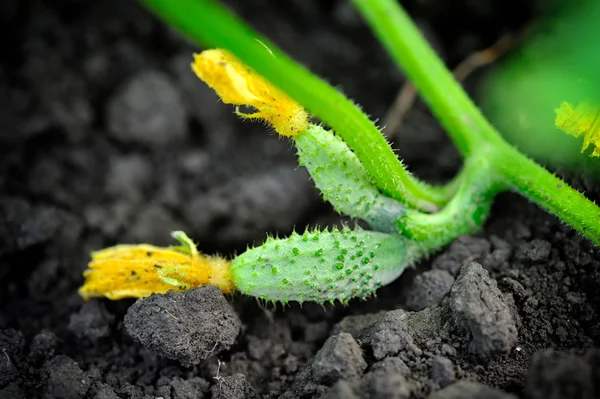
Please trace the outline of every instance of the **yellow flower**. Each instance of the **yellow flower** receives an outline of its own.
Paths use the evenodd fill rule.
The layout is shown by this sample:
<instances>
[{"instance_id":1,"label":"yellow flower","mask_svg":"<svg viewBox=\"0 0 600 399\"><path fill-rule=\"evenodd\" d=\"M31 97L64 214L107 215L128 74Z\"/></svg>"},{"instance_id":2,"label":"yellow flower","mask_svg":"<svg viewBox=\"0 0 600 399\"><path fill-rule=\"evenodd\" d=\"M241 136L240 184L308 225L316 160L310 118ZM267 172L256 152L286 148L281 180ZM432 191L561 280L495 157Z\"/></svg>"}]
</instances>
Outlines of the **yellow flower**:
<instances>
[{"instance_id":1,"label":"yellow flower","mask_svg":"<svg viewBox=\"0 0 600 399\"><path fill-rule=\"evenodd\" d=\"M564 101L556 111L555 126L567 133L575 137L583 136L582 153L591 145L595 146L591 156L600 156L600 108L584 102L580 103L575 107L571 104Z\"/></svg>"},{"instance_id":2,"label":"yellow flower","mask_svg":"<svg viewBox=\"0 0 600 399\"><path fill-rule=\"evenodd\" d=\"M78 292L86 300L92 297L106 297L113 300L129 297L140 298L156 293L165 293L170 290L184 291L203 285L217 285L225 294L233 291L233 285L230 274L230 264L226 259L203 255L198 252L193 242L184 232L176 231L171 235L180 242L180 246L162 248L146 244L132 245L119 245L91 253L92 259L83 275L85 280L84 284Z\"/></svg>"},{"instance_id":3,"label":"yellow flower","mask_svg":"<svg viewBox=\"0 0 600 399\"><path fill-rule=\"evenodd\" d=\"M195 55L192 67L197 76L216 92L223 102L239 106L246 105L257 109L254 113L242 113L236 106L236 113L243 118L263 120L272 125L281 136L294 136L305 130L308 125L308 115L302 107L283 92L248 67L243 64L232 54L225 50L219 49L211 49Z\"/></svg>"}]
</instances>

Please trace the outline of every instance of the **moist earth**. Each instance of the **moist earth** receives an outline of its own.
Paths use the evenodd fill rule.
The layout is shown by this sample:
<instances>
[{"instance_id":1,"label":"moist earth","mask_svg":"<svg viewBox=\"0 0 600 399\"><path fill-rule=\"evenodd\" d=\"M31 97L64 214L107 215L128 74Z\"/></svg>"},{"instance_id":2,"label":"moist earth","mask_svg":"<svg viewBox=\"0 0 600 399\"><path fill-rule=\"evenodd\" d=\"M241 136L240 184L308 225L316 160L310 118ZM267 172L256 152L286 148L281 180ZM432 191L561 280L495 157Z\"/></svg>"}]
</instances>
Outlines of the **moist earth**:
<instances>
[{"instance_id":1,"label":"moist earth","mask_svg":"<svg viewBox=\"0 0 600 399\"><path fill-rule=\"evenodd\" d=\"M600 289L600 262L597 248L553 217L515 194L499 195L487 224L475 235L462 237L366 301L352 301L348 306L314 305L265 306L250 297L224 297L214 286L134 300L84 302L77 294L90 251L120 242L170 243L169 231L182 228L200 244L200 251L232 255L272 234L287 235L294 229L339 224L341 219L319 197L306 172L297 167L290 142L276 138L260 125L240 122L189 70L192 53L199 50L131 1L30 0L1 2L0 29L3 35L0 71L0 388L0 398L186 399L199 398L499 398L551 399L600 397ZM226 2L233 10L315 72L340 88L374 117L382 118L404 80L347 1L237 1ZM455 0L446 2L404 2L424 33L450 66L494 42L502 33L516 29L543 10L545 2ZM460 165L460 158L424 105L419 101L407 116L400 132L387 133L413 173L436 183L450 178ZM593 200L600 200L597 181L554 169ZM479 77L473 75L465 87L476 88Z\"/></svg>"}]
</instances>

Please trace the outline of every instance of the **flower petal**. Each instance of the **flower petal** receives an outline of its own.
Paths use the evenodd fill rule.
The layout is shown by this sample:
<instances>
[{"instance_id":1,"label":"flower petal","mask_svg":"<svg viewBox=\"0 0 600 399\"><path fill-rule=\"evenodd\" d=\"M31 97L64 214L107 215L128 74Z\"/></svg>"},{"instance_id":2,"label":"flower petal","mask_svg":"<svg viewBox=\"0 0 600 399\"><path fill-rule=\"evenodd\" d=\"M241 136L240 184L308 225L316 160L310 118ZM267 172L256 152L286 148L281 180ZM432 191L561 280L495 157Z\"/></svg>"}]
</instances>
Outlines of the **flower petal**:
<instances>
[{"instance_id":1,"label":"flower petal","mask_svg":"<svg viewBox=\"0 0 600 399\"><path fill-rule=\"evenodd\" d=\"M232 54L225 50L219 49L211 49L195 55L192 67L197 76L216 92L223 102L239 106L244 105L254 107L257 111L253 113L246 113L236 112L240 117L252 119L261 119L272 125L279 134L285 136L294 136L305 130L308 125L308 115L302 107L283 92L243 64Z\"/></svg>"}]
</instances>

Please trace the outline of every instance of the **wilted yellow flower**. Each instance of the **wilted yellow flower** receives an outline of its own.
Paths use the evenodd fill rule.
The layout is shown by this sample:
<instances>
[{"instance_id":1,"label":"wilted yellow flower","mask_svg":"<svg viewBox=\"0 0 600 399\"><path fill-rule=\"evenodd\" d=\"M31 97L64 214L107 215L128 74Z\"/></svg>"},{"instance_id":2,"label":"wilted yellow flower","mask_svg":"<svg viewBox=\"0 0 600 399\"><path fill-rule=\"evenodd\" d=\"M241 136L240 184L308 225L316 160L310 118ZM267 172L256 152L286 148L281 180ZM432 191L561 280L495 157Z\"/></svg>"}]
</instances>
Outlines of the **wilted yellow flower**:
<instances>
[{"instance_id":1,"label":"wilted yellow flower","mask_svg":"<svg viewBox=\"0 0 600 399\"><path fill-rule=\"evenodd\" d=\"M119 245L91 253L92 259L84 273L85 283L79 290L79 294L86 300L92 297L106 297L113 300L129 297L139 298L148 296L154 293L165 293L170 290L184 291L203 285L216 285L225 293L233 292L233 285L230 274L230 265L227 260L219 257L202 255L198 252L194 243L184 232L178 231L172 233L173 237L181 242L181 246L163 248L146 244L132 245Z\"/></svg>"},{"instance_id":2,"label":"wilted yellow flower","mask_svg":"<svg viewBox=\"0 0 600 399\"><path fill-rule=\"evenodd\" d=\"M242 113L236 106L236 113L243 118L264 120L273 126L278 133L283 136L294 136L305 130L308 124L308 115L302 107L283 92L246 66L228 51L220 49L211 49L195 55L192 67L197 76L216 92L223 102L239 106L246 105L257 109L254 113Z\"/></svg>"},{"instance_id":3,"label":"wilted yellow flower","mask_svg":"<svg viewBox=\"0 0 600 399\"><path fill-rule=\"evenodd\" d=\"M575 137L583 136L582 152L586 150L590 145L594 145L594 150L591 156L600 156L600 108L584 102L580 103L574 108L572 104L564 101L556 111L555 125L561 130Z\"/></svg>"}]
</instances>

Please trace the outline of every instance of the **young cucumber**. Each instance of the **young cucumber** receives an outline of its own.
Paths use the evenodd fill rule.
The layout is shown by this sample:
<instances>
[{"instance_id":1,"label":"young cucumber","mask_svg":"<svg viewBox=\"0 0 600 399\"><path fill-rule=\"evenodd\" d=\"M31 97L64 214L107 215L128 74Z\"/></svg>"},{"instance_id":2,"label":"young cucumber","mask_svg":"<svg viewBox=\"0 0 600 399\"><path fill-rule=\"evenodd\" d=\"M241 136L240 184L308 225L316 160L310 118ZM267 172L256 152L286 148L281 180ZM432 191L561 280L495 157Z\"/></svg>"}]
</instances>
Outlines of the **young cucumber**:
<instances>
[{"instance_id":1,"label":"young cucumber","mask_svg":"<svg viewBox=\"0 0 600 399\"><path fill-rule=\"evenodd\" d=\"M364 298L373 294L378 288L391 282L401 275L412 259L406 255L410 245L402 236L364 230L352 230L345 228L341 230L305 232L301 235L294 232L290 237L279 239L269 238L262 246L248 250L235 258L231 264L232 280L237 290L244 294L253 296L269 301L286 303L293 300L301 302L312 301L319 303L338 301L345 303L354 297Z\"/></svg>"}]
</instances>

